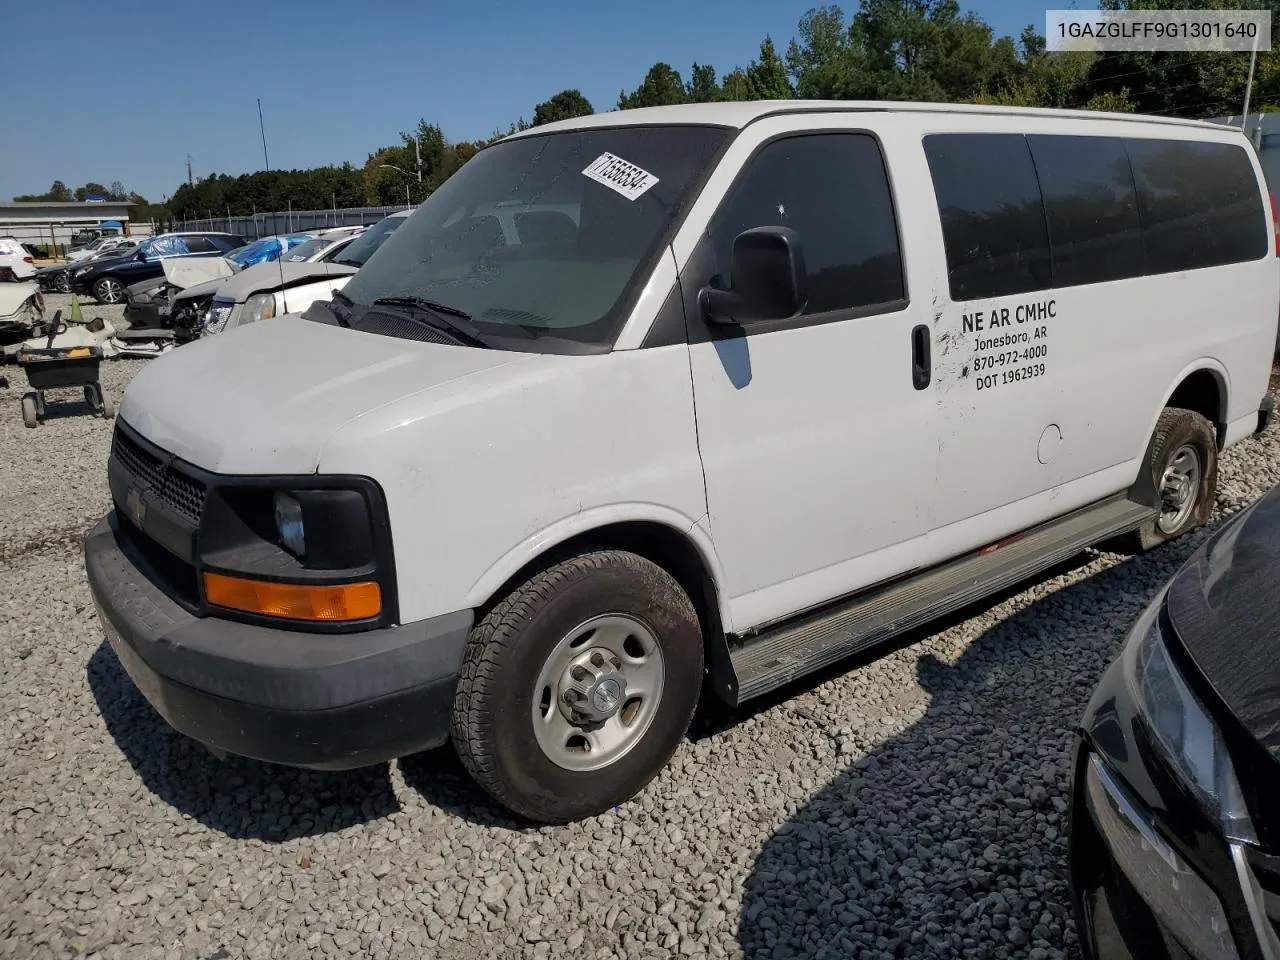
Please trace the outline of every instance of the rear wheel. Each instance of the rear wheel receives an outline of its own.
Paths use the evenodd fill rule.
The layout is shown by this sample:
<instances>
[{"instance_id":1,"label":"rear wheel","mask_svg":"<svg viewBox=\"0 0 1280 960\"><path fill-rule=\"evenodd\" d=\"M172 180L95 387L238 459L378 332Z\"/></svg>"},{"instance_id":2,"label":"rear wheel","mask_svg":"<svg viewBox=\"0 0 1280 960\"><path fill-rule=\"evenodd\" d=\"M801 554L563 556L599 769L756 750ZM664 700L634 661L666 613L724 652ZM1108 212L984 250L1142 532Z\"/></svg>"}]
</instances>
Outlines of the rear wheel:
<instances>
[{"instance_id":1,"label":"rear wheel","mask_svg":"<svg viewBox=\"0 0 1280 960\"><path fill-rule=\"evenodd\" d=\"M1160 513L1130 535L1128 546L1142 553L1207 523L1213 507L1217 475L1217 441L1212 425L1200 413L1180 408L1166 408L1160 416L1150 450L1148 467L1161 503Z\"/></svg>"},{"instance_id":2,"label":"rear wheel","mask_svg":"<svg viewBox=\"0 0 1280 960\"><path fill-rule=\"evenodd\" d=\"M124 297L124 289L120 281L112 277L103 277L93 284L93 294L98 301L105 304L115 304L121 302Z\"/></svg>"},{"instance_id":3,"label":"rear wheel","mask_svg":"<svg viewBox=\"0 0 1280 960\"><path fill-rule=\"evenodd\" d=\"M453 713L453 742L467 770L499 803L536 822L563 823L603 812L635 795L663 768L687 731L702 684L703 647L698 617L687 595L666 571L642 557L622 551L598 551L567 559L525 581L497 604L473 631L463 662Z\"/></svg>"}]
</instances>

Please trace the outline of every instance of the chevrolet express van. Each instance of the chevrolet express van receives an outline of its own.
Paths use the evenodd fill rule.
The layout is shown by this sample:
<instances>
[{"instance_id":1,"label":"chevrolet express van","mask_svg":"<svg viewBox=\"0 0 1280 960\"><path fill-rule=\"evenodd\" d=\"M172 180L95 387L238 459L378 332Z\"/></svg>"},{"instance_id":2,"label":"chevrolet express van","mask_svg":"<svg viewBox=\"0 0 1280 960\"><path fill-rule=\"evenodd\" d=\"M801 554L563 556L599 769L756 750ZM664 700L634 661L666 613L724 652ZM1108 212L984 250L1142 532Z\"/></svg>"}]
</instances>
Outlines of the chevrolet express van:
<instances>
[{"instance_id":1,"label":"chevrolet express van","mask_svg":"<svg viewBox=\"0 0 1280 960\"><path fill-rule=\"evenodd\" d=\"M137 686L172 726L218 751L321 770L373 764L452 741L470 774L503 805L535 821L571 821L627 801L667 763L704 693L737 704L1005 587L1103 540L1148 549L1201 525L1213 505L1219 453L1265 427L1273 412L1265 398L1280 301L1275 216L1255 153L1238 131L1208 123L1107 114L931 104L786 102L690 105L600 114L532 128L481 151L427 199L328 303L198 342L154 361L134 379L123 399L108 467L114 510L86 537L86 566L104 633Z\"/></svg>"}]
</instances>

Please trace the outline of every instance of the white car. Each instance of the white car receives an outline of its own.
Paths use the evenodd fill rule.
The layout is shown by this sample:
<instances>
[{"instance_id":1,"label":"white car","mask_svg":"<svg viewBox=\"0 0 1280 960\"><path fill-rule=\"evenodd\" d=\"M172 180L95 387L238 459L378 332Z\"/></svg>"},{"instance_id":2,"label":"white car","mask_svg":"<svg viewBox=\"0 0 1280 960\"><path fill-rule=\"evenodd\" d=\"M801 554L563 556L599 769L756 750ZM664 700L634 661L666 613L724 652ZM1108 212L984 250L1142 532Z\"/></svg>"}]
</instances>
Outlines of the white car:
<instances>
[{"instance_id":1,"label":"white car","mask_svg":"<svg viewBox=\"0 0 1280 960\"><path fill-rule=\"evenodd\" d=\"M250 268L220 286L204 318L200 336L216 335L250 323L305 311L314 303L327 301L334 296L381 245L410 216L410 211L398 211L352 236L324 235L297 247L279 263L258 265ZM297 262L296 255L305 255L306 259Z\"/></svg>"},{"instance_id":2,"label":"white car","mask_svg":"<svg viewBox=\"0 0 1280 960\"><path fill-rule=\"evenodd\" d=\"M26 280L34 275L36 271L33 257L17 240L10 238L0 238L0 280Z\"/></svg>"},{"instance_id":3,"label":"white car","mask_svg":"<svg viewBox=\"0 0 1280 960\"><path fill-rule=\"evenodd\" d=\"M139 241L135 238L115 235L107 235L94 240L86 246L70 252L67 256L67 264L72 264L83 260L110 255L122 255L126 252L136 247Z\"/></svg>"},{"instance_id":4,"label":"white car","mask_svg":"<svg viewBox=\"0 0 1280 960\"><path fill-rule=\"evenodd\" d=\"M703 690L735 705L1021 581L1096 543L1122 537L1142 551L1199 527L1213 511L1219 453L1266 427L1274 411L1266 395L1280 307L1276 220L1256 153L1238 129L1172 118L963 105L789 101L673 106L575 118L512 135L478 153L407 219L329 303L177 350L142 369L125 392L108 471L115 510L86 537L87 575L106 636L140 689L172 726L220 751L323 770L361 766L452 741L469 773L502 804L532 820L562 822L607 811L644 788L678 747Z\"/></svg>"},{"instance_id":5,"label":"white car","mask_svg":"<svg viewBox=\"0 0 1280 960\"><path fill-rule=\"evenodd\" d=\"M9 335L27 332L42 320L45 309L45 301L38 284L26 282L13 284L0 284L0 335Z\"/></svg>"}]
</instances>

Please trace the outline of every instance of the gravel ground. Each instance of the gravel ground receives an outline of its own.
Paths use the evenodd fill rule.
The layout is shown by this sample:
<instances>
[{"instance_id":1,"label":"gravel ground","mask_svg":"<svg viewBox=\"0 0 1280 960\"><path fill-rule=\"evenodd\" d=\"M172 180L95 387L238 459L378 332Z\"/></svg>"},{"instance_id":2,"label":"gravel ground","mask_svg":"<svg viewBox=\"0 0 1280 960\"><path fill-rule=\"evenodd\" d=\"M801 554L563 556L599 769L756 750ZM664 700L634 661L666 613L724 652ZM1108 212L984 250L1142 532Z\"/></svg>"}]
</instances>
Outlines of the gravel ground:
<instances>
[{"instance_id":1,"label":"gravel ground","mask_svg":"<svg viewBox=\"0 0 1280 960\"><path fill-rule=\"evenodd\" d=\"M1059 957L1076 953L1065 888L1065 821L1070 733L1097 678L1135 615L1204 535L1198 534L1139 559L1094 552L998 603L730 716L703 716L671 765L636 801L593 821L560 828L523 829L472 787L448 750L346 775L307 773L234 759L222 763L168 728L134 689L101 636L84 582L78 537L109 504L104 472L111 423L86 416L77 397L36 431L22 428L16 382L0 398L0 548L0 747L4 757L0 801L0 956L218 960L245 957L730 957ZM1222 462L1217 521L1280 481L1280 433L1272 432L1235 448ZM144 360L104 364L104 385L117 397Z\"/></svg>"}]
</instances>

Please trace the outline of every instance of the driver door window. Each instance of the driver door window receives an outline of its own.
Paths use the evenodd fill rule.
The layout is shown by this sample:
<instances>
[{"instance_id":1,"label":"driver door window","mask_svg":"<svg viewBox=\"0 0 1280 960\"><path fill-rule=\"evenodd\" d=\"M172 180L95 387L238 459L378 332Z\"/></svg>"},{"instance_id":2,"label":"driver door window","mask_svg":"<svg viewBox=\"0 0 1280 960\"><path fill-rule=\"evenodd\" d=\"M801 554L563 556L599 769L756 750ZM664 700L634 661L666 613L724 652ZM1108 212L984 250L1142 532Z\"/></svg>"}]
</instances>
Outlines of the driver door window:
<instances>
[{"instance_id":1,"label":"driver door window","mask_svg":"<svg viewBox=\"0 0 1280 960\"><path fill-rule=\"evenodd\" d=\"M759 226L785 226L798 232L806 266L808 301L802 315L810 316L857 308L886 307L905 300L905 287L897 226L885 168L878 143L872 136L858 132L791 136L768 143L752 159L717 216L711 230L716 267L722 285L727 283L733 239L741 232Z\"/></svg>"}]
</instances>

